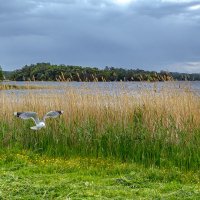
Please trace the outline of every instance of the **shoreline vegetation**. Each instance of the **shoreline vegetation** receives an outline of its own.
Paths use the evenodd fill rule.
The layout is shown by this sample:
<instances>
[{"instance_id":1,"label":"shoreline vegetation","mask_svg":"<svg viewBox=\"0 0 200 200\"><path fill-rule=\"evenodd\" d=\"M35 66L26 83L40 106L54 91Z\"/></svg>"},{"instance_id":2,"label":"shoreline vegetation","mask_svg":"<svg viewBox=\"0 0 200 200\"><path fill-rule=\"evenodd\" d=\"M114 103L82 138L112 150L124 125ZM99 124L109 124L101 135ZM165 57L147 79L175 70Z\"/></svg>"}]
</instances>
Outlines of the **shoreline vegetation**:
<instances>
[{"instance_id":1,"label":"shoreline vegetation","mask_svg":"<svg viewBox=\"0 0 200 200\"><path fill-rule=\"evenodd\" d=\"M38 63L36 64L26 65L22 68L11 72L5 71L3 72L3 76L5 80L18 81L67 81L90 82L99 82L122 81L146 81L150 82L165 81L200 81L200 74L197 73L195 74L180 73L174 72L162 71L158 72L154 71L147 71L139 69L127 69L111 67L106 66L103 70L95 67L88 67L65 65L53 65L49 63Z\"/></svg>"},{"instance_id":2,"label":"shoreline vegetation","mask_svg":"<svg viewBox=\"0 0 200 200\"><path fill-rule=\"evenodd\" d=\"M89 88L82 88L82 92L72 87L64 87L62 93L26 93L19 96L14 93L0 93L0 104L2 105L0 119L0 129L1 149L16 148L30 150L51 156L73 157L74 156L112 158L124 162L133 162L148 166L167 167L174 166L184 170L199 170L200 164L200 127L199 123L200 119L200 97L187 89L179 91L171 88L163 88L157 93L153 88L139 91L137 95L131 95L122 89L111 94L105 94L92 87L91 93ZM52 109L55 110L64 110L65 112L61 118L54 121L48 120L46 129L40 131L39 134L29 129L33 122L31 120L25 121L14 118L13 113L17 111L33 111L38 112L40 116Z\"/></svg>"},{"instance_id":3,"label":"shoreline vegetation","mask_svg":"<svg viewBox=\"0 0 200 200\"><path fill-rule=\"evenodd\" d=\"M40 89L44 89L48 87L45 86L40 87L42 86L35 86L27 84L28 85L21 85L21 86L13 84L12 85L10 84L0 84L0 91L3 90L25 90Z\"/></svg>"}]
</instances>

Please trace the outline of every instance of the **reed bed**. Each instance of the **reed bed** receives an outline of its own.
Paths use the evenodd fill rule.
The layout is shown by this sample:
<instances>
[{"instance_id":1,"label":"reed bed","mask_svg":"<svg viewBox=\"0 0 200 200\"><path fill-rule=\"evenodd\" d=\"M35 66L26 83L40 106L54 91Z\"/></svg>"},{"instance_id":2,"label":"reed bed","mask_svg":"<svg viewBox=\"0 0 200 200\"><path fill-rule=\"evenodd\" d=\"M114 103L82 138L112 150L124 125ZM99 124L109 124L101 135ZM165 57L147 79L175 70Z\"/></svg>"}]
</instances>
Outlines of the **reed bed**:
<instances>
[{"instance_id":1,"label":"reed bed","mask_svg":"<svg viewBox=\"0 0 200 200\"><path fill-rule=\"evenodd\" d=\"M2 84L0 82L0 91L3 90L20 90L25 89L23 90L28 89L28 90L33 89L41 89L45 87L43 87L35 86L27 84L25 85L17 86L19 85Z\"/></svg>"},{"instance_id":2,"label":"reed bed","mask_svg":"<svg viewBox=\"0 0 200 200\"><path fill-rule=\"evenodd\" d=\"M13 148L20 149L28 149L38 153L54 156L73 157L75 156L111 158L125 162L135 162L150 166L154 165L167 167L176 166L187 170L192 169L199 169L200 165L200 97L187 88L180 89L168 87L148 89L142 88L135 93L122 87L118 90L106 93L102 92L98 87L90 89L86 88L77 89L72 87L67 87L60 93L36 93L28 92L22 95L13 94L9 94L5 92L0 92L0 103L1 107L0 120L0 133L1 145L0 147L2 151ZM29 129L33 124L32 120L24 121L13 117L13 112L18 111L36 111L41 116L50 110L64 110L64 115L58 119L48 120L46 129L35 132Z\"/></svg>"}]
</instances>

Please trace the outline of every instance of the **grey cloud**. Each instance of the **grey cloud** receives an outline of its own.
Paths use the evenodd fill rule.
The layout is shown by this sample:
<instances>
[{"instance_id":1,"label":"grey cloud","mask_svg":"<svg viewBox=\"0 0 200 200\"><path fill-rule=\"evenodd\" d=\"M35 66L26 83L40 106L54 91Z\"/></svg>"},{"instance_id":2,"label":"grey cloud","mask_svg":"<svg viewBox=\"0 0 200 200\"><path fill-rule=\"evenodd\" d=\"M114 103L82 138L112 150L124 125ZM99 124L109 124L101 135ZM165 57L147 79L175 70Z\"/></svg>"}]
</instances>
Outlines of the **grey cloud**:
<instances>
[{"instance_id":1,"label":"grey cloud","mask_svg":"<svg viewBox=\"0 0 200 200\"><path fill-rule=\"evenodd\" d=\"M173 2L175 3L169 2L163 2L158 0L153 3L150 1L139 1L135 4L137 5L132 4L132 8L136 10L139 14L143 15L147 15L158 18L170 16L185 15L192 14L193 12L193 15L199 15L199 13L191 11L189 8L193 6L200 5L200 2L196 1L186 2L181 3L179 2Z\"/></svg>"},{"instance_id":2,"label":"grey cloud","mask_svg":"<svg viewBox=\"0 0 200 200\"><path fill-rule=\"evenodd\" d=\"M191 6L198 5L197 1L178 3L163 2L158 0L151 1L147 0L138 0L133 2L129 5L122 7L107 0L95 1L97 0L70 0L66 1L62 0L34 0L30 1L16 0L7 0L5 4L0 6L0 64L4 68L11 69L33 63L46 61L59 64L73 64L102 67L107 65L129 67L140 67L146 69L151 69L158 70L172 66L177 63L198 62L200 58L199 54L200 50L200 43L199 39L200 31L198 10L193 10L189 9ZM177 71L186 70L180 67Z\"/></svg>"},{"instance_id":3,"label":"grey cloud","mask_svg":"<svg viewBox=\"0 0 200 200\"><path fill-rule=\"evenodd\" d=\"M33 8L37 6L37 4L32 1L13 0L8 0L6 1L0 0L0 19L6 20L11 19L16 19L11 17L16 17L18 14L18 16L22 16L33 9Z\"/></svg>"},{"instance_id":4,"label":"grey cloud","mask_svg":"<svg viewBox=\"0 0 200 200\"><path fill-rule=\"evenodd\" d=\"M196 62L185 62L173 64L170 68L167 69L173 72L175 71L179 71L180 67L182 70L180 71L187 73L199 73L200 71L200 61Z\"/></svg>"}]
</instances>

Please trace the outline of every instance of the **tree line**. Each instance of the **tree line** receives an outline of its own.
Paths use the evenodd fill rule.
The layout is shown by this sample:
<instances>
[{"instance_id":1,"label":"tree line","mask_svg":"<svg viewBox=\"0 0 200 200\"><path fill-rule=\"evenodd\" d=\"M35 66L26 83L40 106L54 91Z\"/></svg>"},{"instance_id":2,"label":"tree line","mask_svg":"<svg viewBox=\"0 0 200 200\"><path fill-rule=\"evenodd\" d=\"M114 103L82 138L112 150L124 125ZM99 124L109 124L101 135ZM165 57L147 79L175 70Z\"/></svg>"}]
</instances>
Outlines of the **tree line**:
<instances>
[{"instance_id":1,"label":"tree line","mask_svg":"<svg viewBox=\"0 0 200 200\"><path fill-rule=\"evenodd\" d=\"M16 70L11 72L4 72L5 78L10 80L17 81L151 81L149 82L156 81L160 81L183 80L200 80L200 74L191 74L162 71L158 72L154 71L147 71L139 69L127 69L111 67L106 66L104 69L99 69L95 67L88 67L65 65L53 65L49 63L38 63L36 64L26 65L21 69ZM0 76L1 78L1 71Z\"/></svg>"}]
</instances>

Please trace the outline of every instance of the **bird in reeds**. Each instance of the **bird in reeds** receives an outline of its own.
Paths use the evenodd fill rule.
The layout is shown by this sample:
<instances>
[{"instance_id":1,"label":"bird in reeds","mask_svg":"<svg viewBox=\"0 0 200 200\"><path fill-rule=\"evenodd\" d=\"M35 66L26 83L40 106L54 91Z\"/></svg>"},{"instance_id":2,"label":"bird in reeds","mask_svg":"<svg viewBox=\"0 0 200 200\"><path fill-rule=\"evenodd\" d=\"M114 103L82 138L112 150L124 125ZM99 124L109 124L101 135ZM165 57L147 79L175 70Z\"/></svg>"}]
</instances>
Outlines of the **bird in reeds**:
<instances>
[{"instance_id":1,"label":"bird in reeds","mask_svg":"<svg viewBox=\"0 0 200 200\"><path fill-rule=\"evenodd\" d=\"M32 130L40 130L42 128L46 127L45 120L48 118L55 118L63 114L64 111L51 111L49 112L44 115L42 120L40 120L36 112L14 112L14 116L18 117L25 120L27 119L31 119L35 122L36 126L30 127Z\"/></svg>"}]
</instances>

